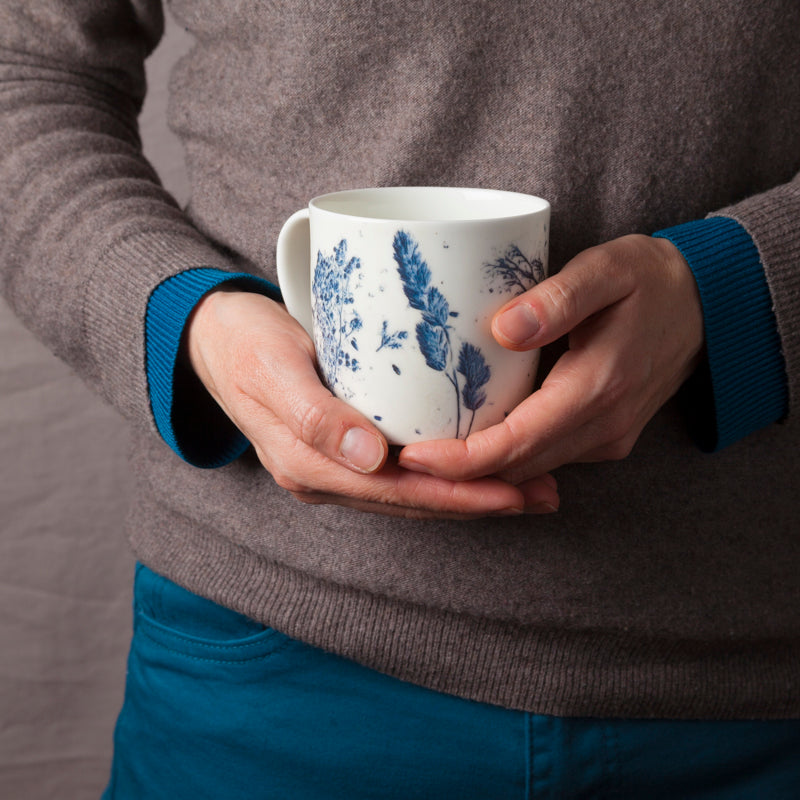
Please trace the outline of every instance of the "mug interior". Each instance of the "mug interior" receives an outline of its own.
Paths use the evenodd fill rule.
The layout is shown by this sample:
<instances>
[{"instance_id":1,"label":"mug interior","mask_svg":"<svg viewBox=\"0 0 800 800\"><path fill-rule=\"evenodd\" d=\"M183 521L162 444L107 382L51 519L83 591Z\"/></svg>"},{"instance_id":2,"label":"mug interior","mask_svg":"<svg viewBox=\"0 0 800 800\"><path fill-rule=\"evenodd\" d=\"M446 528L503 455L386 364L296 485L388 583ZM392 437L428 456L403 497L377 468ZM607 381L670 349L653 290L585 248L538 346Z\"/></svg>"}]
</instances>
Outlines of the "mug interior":
<instances>
[{"instance_id":1,"label":"mug interior","mask_svg":"<svg viewBox=\"0 0 800 800\"><path fill-rule=\"evenodd\" d=\"M377 188L342 191L314 198L309 204L311 208L331 213L370 219L427 222L507 218L540 212L548 208L548 202L535 196L499 190L447 187L381 187Z\"/></svg>"}]
</instances>

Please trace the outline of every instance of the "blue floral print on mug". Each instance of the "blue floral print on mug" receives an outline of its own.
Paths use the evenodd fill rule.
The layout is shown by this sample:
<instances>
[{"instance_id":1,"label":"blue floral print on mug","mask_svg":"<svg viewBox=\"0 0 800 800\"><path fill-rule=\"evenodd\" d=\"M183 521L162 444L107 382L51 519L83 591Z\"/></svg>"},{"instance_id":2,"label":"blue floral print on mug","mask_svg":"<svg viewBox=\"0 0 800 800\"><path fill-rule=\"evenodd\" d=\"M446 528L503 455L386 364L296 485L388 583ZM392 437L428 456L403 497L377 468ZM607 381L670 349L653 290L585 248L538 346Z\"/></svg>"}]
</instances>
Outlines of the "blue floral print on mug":
<instances>
[{"instance_id":1,"label":"blue floral print on mug","mask_svg":"<svg viewBox=\"0 0 800 800\"><path fill-rule=\"evenodd\" d=\"M348 258L346 239L342 239L329 257L318 251L316 266L313 275L312 292L314 297L317 328L316 343L317 357L329 388L340 385L339 375L342 370L356 371L361 367L357 356L358 346L357 334L363 326L362 318L355 308L351 284L356 278L362 262L356 257Z\"/></svg>"},{"instance_id":2,"label":"blue floral print on mug","mask_svg":"<svg viewBox=\"0 0 800 800\"><path fill-rule=\"evenodd\" d=\"M276 257L279 280L287 308L315 342L319 374L330 390L373 422L392 445L403 445L415 441L466 436L502 421L534 390L539 351L516 352L502 347L491 334L492 315L509 299L545 277L550 207L542 198L497 190L450 187L385 187L342 191L316 197L286 221L278 238Z\"/></svg>"}]
</instances>

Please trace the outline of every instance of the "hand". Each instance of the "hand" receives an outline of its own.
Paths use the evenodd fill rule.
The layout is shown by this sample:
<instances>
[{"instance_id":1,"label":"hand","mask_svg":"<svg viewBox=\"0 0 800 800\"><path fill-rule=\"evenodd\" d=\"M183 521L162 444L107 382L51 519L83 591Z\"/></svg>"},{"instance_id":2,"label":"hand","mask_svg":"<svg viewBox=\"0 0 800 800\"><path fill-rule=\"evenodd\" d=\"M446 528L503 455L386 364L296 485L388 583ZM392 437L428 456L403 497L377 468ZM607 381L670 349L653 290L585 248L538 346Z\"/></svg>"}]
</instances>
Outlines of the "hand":
<instances>
[{"instance_id":1,"label":"hand","mask_svg":"<svg viewBox=\"0 0 800 800\"><path fill-rule=\"evenodd\" d=\"M334 396L321 384L315 366L313 344L303 328L278 304L261 295L223 289L207 295L196 308L188 326L188 352L193 369L215 400L253 445L260 460L279 485L306 503L332 503L383 514L411 517L478 517L490 514L518 514L526 508L557 504L555 481L547 475L524 492L499 478L484 478L467 482L457 482L403 470L388 455L387 441L365 417Z\"/></svg>"},{"instance_id":2,"label":"hand","mask_svg":"<svg viewBox=\"0 0 800 800\"><path fill-rule=\"evenodd\" d=\"M703 340L703 320L698 290L685 260L670 241L633 234L581 252L558 273L506 304L493 319L493 334L500 344L515 351L541 347L568 333L569 349L556 363L539 390L519 405L502 423L459 440L412 444L399 453L400 466L452 480L468 480L487 475L499 476L525 490L528 481L566 463L622 459L629 454L644 426L689 376L699 361Z\"/></svg>"}]
</instances>

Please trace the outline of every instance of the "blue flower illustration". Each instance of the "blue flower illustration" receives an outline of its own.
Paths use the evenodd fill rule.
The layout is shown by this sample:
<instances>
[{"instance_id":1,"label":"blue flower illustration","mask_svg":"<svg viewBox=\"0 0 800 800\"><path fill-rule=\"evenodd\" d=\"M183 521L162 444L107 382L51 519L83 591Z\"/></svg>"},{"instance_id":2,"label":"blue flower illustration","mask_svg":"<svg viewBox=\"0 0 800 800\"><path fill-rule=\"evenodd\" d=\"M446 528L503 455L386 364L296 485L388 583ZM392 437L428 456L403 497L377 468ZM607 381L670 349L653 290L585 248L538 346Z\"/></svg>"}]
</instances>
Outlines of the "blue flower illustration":
<instances>
[{"instance_id":1,"label":"blue flower illustration","mask_svg":"<svg viewBox=\"0 0 800 800\"><path fill-rule=\"evenodd\" d=\"M379 346L376 349L376 353L385 347L389 349L398 349L402 348L408 336L408 332L404 330L388 333L388 321L384 320L382 324L381 339Z\"/></svg>"},{"instance_id":2,"label":"blue flower illustration","mask_svg":"<svg viewBox=\"0 0 800 800\"><path fill-rule=\"evenodd\" d=\"M503 291L520 294L543 280L545 276L543 262L537 258L530 260L523 254L517 245L511 244L504 255L493 262L483 265L491 277L500 279Z\"/></svg>"},{"instance_id":3,"label":"blue flower illustration","mask_svg":"<svg viewBox=\"0 0 800 800\"><path fill-rule=\"evenodd\" d=\"M473 412L465 436L471 431L475 413L486 401L485 387L492 374L479 348L467 342L462 343L457 362L454 366L454 354L451 338L452 326L448 323L451 318L458 316L458 312L452 311L446 298L438 288L431 286L431 271L421 254L419 247L410 234L404 231L397 231L393 245L395 259L406 296L412 308L421 312L422 318L416 326L416 337L418 345L428 367L445 374L455 391L456 417L455 436L461 436L461 407ZM464 385L460 387L459 374L463 376Z\"/></svg>"},{"instance_id":4,"label":"blue flower illustration","mask_svg":"<svg viewBox=\"0 0 800 800\"><path fill-rule=\"evenodd\" d=\"M354 302L351 287L353 276L362 267L358 257L348 258L346 240L342 239L334 249L333 255L326 256L319 250L312 283L312 292L314 297L317 334L316 339L318 359L329 388L338 383L341 368L356 372L360 365L355 353L359 350L356 334L362 327L362 319L353 306Z\"/></svg>"}]
</instances>

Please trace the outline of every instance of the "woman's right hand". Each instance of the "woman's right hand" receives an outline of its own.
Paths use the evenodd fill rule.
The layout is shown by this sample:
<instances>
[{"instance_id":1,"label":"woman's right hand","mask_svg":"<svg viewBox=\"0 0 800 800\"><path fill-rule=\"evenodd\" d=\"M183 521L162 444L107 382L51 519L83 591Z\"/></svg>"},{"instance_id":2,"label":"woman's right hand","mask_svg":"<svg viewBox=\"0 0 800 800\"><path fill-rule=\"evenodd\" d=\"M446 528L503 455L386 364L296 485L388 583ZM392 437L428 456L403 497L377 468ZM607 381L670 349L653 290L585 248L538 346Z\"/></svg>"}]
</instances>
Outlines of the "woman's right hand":
<instances>
[{"instance_id":1,"label":"woman's right hand","mask_svg":"<svg viewBox=\"0 0 800 800\"><path fill-rule=\"evenodd\" d=\"M258 294L223 288L210 293L199 303L190 320L187 332L188 353L193 369L217 403L253 445L260 460L279 485L307 504L331 503L382 514L408 517L469 518L550 511L559 504L555 480L548 475L526 483L524 491L498 478L487 477L469 481L452 481L402 469L390 455L386 439L363 415L336 397L321 383L315 365L314 345L304 329L278 303Z\"/></svg>"}]
</instances>

